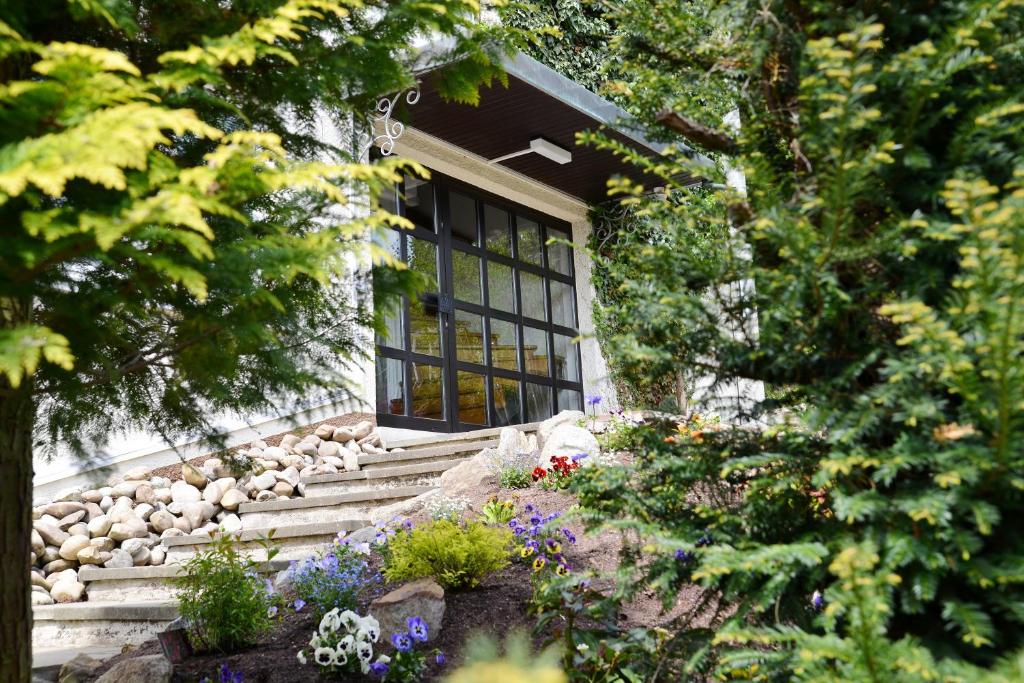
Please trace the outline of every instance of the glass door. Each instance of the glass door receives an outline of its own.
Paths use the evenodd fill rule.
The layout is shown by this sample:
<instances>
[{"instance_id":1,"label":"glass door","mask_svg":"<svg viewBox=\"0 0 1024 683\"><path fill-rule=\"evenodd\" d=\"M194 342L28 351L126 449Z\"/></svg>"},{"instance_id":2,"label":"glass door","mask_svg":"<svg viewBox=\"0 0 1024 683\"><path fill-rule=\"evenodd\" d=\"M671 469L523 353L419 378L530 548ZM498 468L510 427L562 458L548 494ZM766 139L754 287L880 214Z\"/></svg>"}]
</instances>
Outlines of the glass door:
<instances>
[{"instance_id":1,"label":"glass door","mask_svg":"<svg viewBox=\"0 0 1024 683\"><path fill-rule=\"evenodd\" d=\"M459 431L542 420L560 410L583 406L579 351L572 341L578 333L572 253L567 243L548 240L570 240L569 226L436 175L430 183L408 177L387 201L416 226L413 230L393 230L385 246L428 280L428 289L413 300L404 300L388 321L387 334L377 339L377 411L380 424L432 430Z\"/></svg>"}]
</instances>

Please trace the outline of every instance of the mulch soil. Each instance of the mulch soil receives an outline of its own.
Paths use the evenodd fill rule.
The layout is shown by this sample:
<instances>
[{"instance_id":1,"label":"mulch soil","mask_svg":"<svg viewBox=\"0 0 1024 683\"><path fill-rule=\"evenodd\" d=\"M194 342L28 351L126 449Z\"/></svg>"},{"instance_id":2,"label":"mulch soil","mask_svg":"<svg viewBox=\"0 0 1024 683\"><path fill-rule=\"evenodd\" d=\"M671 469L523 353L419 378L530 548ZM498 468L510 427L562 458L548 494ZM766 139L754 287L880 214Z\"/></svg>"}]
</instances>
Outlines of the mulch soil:
<instances>
[{"instance_id":1,"label":"mulch soil","mask_svg":"<svg viewBox=\"0 0 1024 683\"><path fill-rule=\"evenodd\" d=\"M484 634L502 642L515 629L531 632L536 620L526 612L532 592L529 567L514 559L510 566L486 578L473 590L446 594L446 609L440 634L433 634L427 652L437 648L446 653L447 663L443 669L430 658L424 681L439 681L463 661L465 645L475 635ZM243 671L246 683L322 681L315 664L298 664L295 653L306 647L317 626L306 609L299 614L284 608L274 630L249 649L227 655L213 654L195 655L175 667L174 681L193 683L208 675L214 683L220 678L214 675L224 663L233 671ZM578 539L577 545L566 549L565 553L573 567L609 572L617 568L620 543L618 533L608 531L586 536L580 523L566 522ZM686 592L667 614L653 594L642 596L624 607L621 617L623 626L658 626L694 605L699 591L695 586L693 591ZM573 495L558 491L546 491L535 486L521 491L501 490L498 497L514 500L520 513L528 502L538 507L542 514L569 509L576 501ZM159 645L155 639L104 663L99 675L123 658L161 653ZM371 600L399 586L374 584L365 591L360 601L363 615ZM466 517L474 516L491 496L483 494L469 497ZM390 653L389 634L383 634L374 654ZM533 634L534 644L539 647L547 634ZM410 517L417 524L427 521L424 513ZM373 679L358 677L330 679L364 681ZM375 554L373 564L380 563Z\"/></svg>"},{"instance_id":2,"label":"mulch soil","mask_svg":"<svg viewBox=\"0 0 1024 683\"><path fill-rule=\"evenodd\" d=\"M285 435L292 434L302 437L312 433L321 425L326 424L334 426L351 426L363 421L369 421L376 424L375 414L369 413L348 413L304 426L298 426L293 429L263 438L268 446L277 446ZM150 471L150 477L165 477L172 482L182 479L181 463L174 463ZM222 452L212 452L187 460L187 462L199 468L209 458L222 456Z\"/></svg>"}]
</instances>

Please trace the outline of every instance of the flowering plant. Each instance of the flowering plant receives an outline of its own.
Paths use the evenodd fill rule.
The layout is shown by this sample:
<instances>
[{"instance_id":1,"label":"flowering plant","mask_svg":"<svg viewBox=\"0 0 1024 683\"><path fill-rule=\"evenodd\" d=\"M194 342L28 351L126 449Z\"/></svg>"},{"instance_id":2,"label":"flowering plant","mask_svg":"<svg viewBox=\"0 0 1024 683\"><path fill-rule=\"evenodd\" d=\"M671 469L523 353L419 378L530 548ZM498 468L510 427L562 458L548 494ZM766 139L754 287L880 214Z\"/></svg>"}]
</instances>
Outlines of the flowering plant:
<instances>
[{"instance_id":1,"label":"flowering plant","mask_svg":"<svg viewBox=\"0 0 1024 683\"><path fill-rule=\"evenodd\" d=\"M559 518L561 513L555 512L545 516L539 509L531 504L527 504L524 509L525 521L515 518L508 522L508 526L514 532L516 555L520 561L530 565L537 577L545 576L553 572L556 576L565 576L571 572L571 567L563 553L564 547L576 544L576 538L572 531L566 527L558 529L552 529L549 524Z\"/></svg>"},{"instance_id":2,"label":"flowering plant","mask_svg":"<svg viewBox=\"0 0 1024 683\"><path fill-rule=\"evenodd\" d=\"M511 500L500 501L496 496L492 496L482 508L480 517L487 525L497 525L506 524L516 516L515 503Z\"/></svg>"},{"instance_id":3,"label":"flowering plant","mask_svg":"<svg viewBox=\"0 0 1024 683\"><path fill-rule=\"evenodd\" d=\"M223 663L218 671L217 675L213 678L206 676L201 679L199 683L244 683L244 675L242 671L232 671L227 663Z\"/></svg>"},{"instance_id":4,"label":"flowering plant","mask_svg":"<svg viewBox=\"0 0 1024 683\"><path fill-rule=\"evenodd\" d=\"M427 642L429 631L428 624L420 617L414 616L407 619L407 631L392 634L391 641L395 649L395 656L387 662L376 662L370 666L370 671L384 681L395 681L403 683L412 683L420 680L426 665L426 656L424 652L416 650L416 644ZM440 665L445 664L445 655L439 650L435 649L433 654L436 662Z\"/></svg>"},{"instance_id":5,"label":"flowering plant","mask_svg":"<svg viewBox=\"0 0 1024 683\"><path fill-rule=\"evenodd\" d=\"M552 468L548 469L538 466L533 470L533 480L540 483L540 486L546 490L568 489L573 473L580 468L580 461L589 455L582 453L572 456L554 456L550 458Z\"/></svg>"},{"instance_id":6,"label":"flowering plant","mask_svg":"<svg viewBox=\"0 0 1024 683\"><path fill-rule=\"evenodd\" d=\"M391 660L387 655L381 655L374 661L373 644L378 642L380 635L380 627L378 622L371 614L362 617L350 610L342 611L336 607L322 616L318 629L309 642L309 655L305 649L298 651L297 658L301 664L307 664L310 659L320 668L322 673L330 675L343 672L367 674L381 666L387 667Z\"/></svg>"},{"instance_id":7,"label":"flowering plant","mask_svg":"<svg viewBox=\"0 0 1024 683\"><path fill-rule=\"evenodd\" d=\"M358 595L366 585L380 576L371 574L365 556L352 544L347 544L341 539L337 539L326 551L308 558L300 563L292 563L291 576L297 598L296 604L311 606L315 618L322 618L331 608L350 609L355 607Z\"/></svg>"},{"instance_id":8,"label":"flowering plant","mask_svg":"<svg viewBox=\"0 0 1024 683\"><path fill-rule=\"evenodd\" d=\"M448 520L456 523L460 521L464 510L468 507L468 501L459 498L444 496L438 496L431 499L425 506L425 510L432 520Z\"/></svg>"}]
</instances>

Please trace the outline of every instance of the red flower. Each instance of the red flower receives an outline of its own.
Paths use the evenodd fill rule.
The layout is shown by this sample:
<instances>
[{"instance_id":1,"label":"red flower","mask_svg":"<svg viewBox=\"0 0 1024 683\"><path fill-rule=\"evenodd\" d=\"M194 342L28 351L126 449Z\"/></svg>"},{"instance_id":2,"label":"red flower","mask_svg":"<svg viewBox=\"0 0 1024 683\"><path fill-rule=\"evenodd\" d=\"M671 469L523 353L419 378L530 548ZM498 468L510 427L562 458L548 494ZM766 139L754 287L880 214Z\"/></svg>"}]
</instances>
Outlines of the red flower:
<instances>
[{"instance_id":1,"label":"red flower","mask_svg":"<svg viewBox=\"0 0 1024 683\"><path fill-rule=\"evenodd\" d=\"M533 471L532 476L533 481L535 482L545 477L548 471L538 465Z\"/></svg>"}]
</instances>

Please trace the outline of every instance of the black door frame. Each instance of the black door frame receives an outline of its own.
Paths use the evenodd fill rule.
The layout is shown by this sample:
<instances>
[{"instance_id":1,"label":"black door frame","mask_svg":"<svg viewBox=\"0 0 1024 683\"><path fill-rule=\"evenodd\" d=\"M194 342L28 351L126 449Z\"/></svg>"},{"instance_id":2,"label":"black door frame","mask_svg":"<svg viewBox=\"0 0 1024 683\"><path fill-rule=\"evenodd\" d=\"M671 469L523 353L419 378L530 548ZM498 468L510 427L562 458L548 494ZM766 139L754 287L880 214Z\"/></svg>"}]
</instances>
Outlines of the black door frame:
<instances>
[{"instance_id":1,"label":"black door frame","mask_svg":"<svg viewBox=\"0 0 1024 683\"><path fill-rule=\"evenodd\" d=\"M571 224L513 202L436 171L431 171L433 231L419 226L403 233L434 243L437 249L436 263L438 291L435 296L421 295L420 300L436 306L440 321L440 358L413 352L409 308L412 302L404 299L402 307L404 351L375 344L376 358L391 358L402 362L404 416L379 411L379 398L377 420L380 425L441 432L457 432L497 425L499 420L493 395L496 377L518 381L519 422L528 421L528 384L546 388L552 413L568 407L582 408L582 365L578 344L569 346L579 375L579 381L557 379L554 359L555 335L577 337L579 327L579 313L573 252L568 252L568 275L548 268L548 248L544 247L550 228L559 237L572 241ZM412 417L412 363L441 368L444 420ZM483 376L488 425L459 422L458 374L461 370ZM458 359L455 320L457 309L480 317L483 349L482 364ZM479 258L480 304L455 299L453 263L456 250ZM510 322L515 324L518 372L495 367L491 357L491 319ZM452 190L475 200L476 246L454 242L453 237L450 198ZM487 250L484 216L485 203L507 212L512 252L507 256ZM513 269L514 314L493 308L490 301L488 268L493 262ZM547 376L541 376L526 372L525 327L542 330L547 342ZM518 218L530 219L541 226L541 263L535 266L519 257ZM541 277L544 294L544 320L524 316L520 274L525 272ZM551 282L560 282L570 286L572 294L572 327L556 324L553 319ZM575 405L560 406L560 389L572 392L579 397ZM407 216L407 207L399 185L396 189L399 214ZM401 239L401 259L408 262L411 239Z\"/></svg>"}]
</instances>

